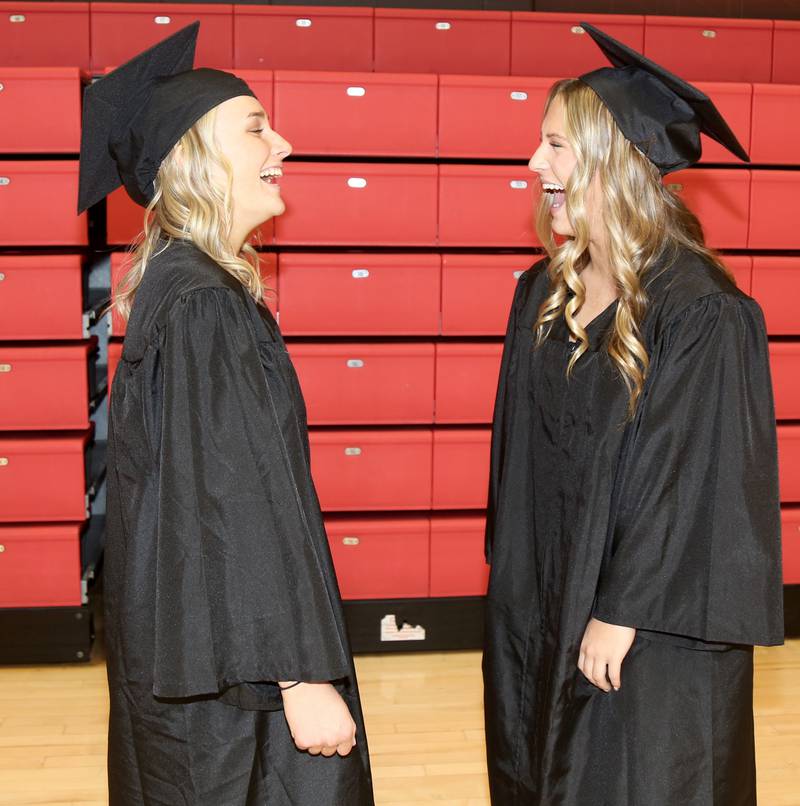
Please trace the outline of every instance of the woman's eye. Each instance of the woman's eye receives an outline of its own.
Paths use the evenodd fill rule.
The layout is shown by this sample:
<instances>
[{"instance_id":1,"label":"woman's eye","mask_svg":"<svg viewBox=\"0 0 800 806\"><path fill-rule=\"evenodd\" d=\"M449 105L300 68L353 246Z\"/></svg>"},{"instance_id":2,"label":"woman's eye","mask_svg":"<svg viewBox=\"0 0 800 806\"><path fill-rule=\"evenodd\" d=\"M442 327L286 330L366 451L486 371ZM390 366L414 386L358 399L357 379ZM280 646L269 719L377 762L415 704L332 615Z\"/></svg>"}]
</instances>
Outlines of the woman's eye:
<instances>
[{"instance_id":1,"label":"woman's eye","mask_svg":"<svg viewBox=\"0 0 800 806\"><path fill-rule=\"evenodd\" d=\"M551 147L557 149L561 148L561 145L557 143L553 142L550 142Z\"/></svg>"},{"instance_id":2,"label":"woman's eye","mask_svg":"<svg viewBox=\"0 0 800 806\"><path fill-rule=\"evenodd\" d=\"M260 129L252 130L250 131L253 133L259 133L263 132L264 129L262 128L258 128Z\"/></svg>"}]
</instances>

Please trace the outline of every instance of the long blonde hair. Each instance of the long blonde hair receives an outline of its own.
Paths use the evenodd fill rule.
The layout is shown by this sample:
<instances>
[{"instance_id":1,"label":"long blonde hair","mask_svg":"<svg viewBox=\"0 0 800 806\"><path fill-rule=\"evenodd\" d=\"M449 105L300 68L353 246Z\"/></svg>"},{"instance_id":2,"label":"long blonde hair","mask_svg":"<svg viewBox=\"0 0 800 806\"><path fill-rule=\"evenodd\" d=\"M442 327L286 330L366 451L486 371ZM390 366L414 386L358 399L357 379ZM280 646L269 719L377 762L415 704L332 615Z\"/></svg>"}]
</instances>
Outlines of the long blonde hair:
<instances>
[{"instance_id":1,"label":"long blonde hair","mask_svg":"<svg viewBox=\"0 0 800 806\"><path fill-rule=\"evenodd\" d=\"M165 249L174 239L189 240L238 280L257 301L263 299L264 287L259 268L258 252L246 241L239 254L235 254L229 240L232 227L232 191L233 177L231 165L221 150L214 134L217 108L215 107L198 120L181 138L162 162L155 181L155 194L145 210L143 230L131 245L130 267L116 288L113 305L124 318L128 318L137 291L149 261L155 255L159 239L166 239ZM223 190L213 181L215 167L221 170L227 181Z\"/></svg>"},{"instance_id":2,"label":"long blonde hair","mask_svg":"<svg viewBox=\"0 0 800 806\"><path fill-rule=\"evenodd\" d=\"M625 138L604 103L589 86L574 78L554 83L545 106L545 114L557 97L563 102L565 133L578 161L566 185L566 209L575 235L557 245L551 227L550 204L543 192L537 215L537 232L550 258L548 269L551 286L534 325L538 345L546 339L555 320L564 312L566 324L577 344L567 367L568 375L589 345L586 330L574 319L585 301L585 287L579 274L589 261L589 218L585 200L596 172L603 197L602 219L606 229L609 261L615 275L618 294L614 325L607 342L607 350L629 392L628 417L634 414L649 366L649 358L639 331L648 303L642 279L660 257L666 267L681 245L708 260L732 280L731 275L714 252L705 246L702 228L697 218L672 191L663 185L658 168Z\"/></svg>"}]
</instances>

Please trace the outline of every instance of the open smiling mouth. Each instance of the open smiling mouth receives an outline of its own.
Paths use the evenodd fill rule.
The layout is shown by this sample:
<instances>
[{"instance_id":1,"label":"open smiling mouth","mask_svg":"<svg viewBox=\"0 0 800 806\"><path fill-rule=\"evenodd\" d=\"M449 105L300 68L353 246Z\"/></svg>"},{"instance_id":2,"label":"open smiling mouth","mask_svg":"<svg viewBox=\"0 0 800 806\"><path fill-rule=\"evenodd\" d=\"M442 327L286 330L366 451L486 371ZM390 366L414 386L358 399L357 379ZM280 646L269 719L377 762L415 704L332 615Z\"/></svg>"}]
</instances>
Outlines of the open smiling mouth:
<instances>
[{"instance_id":1,"label":"open smiling mouth","mask_svg":"<svg viewBox=\"0 0 800 806\"><path fill-rule=\"evenodd\" d=\"M273 167L262 170L259 176L261 181L267 184L274 185L279 185L280 180L283 176L283 168Z\"/></svg>"},{"instance_id":2,"label":"open smiling mouth","mask_svg":"<svg viewBox=\"0 0 800 806\"><path fill-rule=\"evenodd\" d=\"M551 203L551 212L556 211L565 205L565 190L563 186L553 183L542 182L542 190L550 197Z\"/></svg>"}]
</instances>

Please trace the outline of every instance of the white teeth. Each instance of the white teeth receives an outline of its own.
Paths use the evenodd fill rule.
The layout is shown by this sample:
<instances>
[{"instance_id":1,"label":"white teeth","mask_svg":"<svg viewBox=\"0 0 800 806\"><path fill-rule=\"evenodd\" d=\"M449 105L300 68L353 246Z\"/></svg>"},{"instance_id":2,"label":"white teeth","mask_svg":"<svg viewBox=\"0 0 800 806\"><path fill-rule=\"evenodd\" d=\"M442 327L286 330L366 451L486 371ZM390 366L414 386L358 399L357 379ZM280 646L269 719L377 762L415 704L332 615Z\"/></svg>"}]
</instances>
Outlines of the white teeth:
<instances>
[{"instance_id":1,"label":"white teeth","mask_svg":"<svg viewBox=\"0 0 800 806\"><path fill-rule=\"evenodd\" d=\"M260 173L260 178L272 178L270 177L278 178L283 176L283 172L281 168L276 167L273 167L262 170Z\"/></svg>"},{"instance_id":2,"label":"white teeth","mask_svg":"<svg viewBox=\"0 0 800 806\"><path fill-rule=\"evenodd\" d=\"M555 183L551 183L543 182L542 187L545 192L557 193L558 192L564 192L564 187Z\"/></svg>"}]
</instances>

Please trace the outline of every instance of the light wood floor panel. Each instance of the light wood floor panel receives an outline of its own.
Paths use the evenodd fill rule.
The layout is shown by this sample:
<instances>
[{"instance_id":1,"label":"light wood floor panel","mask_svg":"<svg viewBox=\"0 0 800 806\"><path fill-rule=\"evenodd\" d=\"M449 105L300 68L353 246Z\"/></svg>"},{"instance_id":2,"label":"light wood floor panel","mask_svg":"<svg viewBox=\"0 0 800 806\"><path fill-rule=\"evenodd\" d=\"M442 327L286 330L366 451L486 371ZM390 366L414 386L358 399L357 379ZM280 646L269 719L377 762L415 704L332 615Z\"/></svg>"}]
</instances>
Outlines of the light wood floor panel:
<instances>
[{"instance_id":1,"label":"light wood floor panel","mask_svg":"<svg viewBox=\"0 0 800 806\"><path fill-rule=\"evenodd\" d=\"M489 806L484 757L480 654L475 652L361 656L357 662L373 763L377 806ZM108 703L104 662L100 656L89 664L30 667L0 667L0 806L102 806L106 803L105 752ZM755 704L760 806L800 806L800 641L793 641L782 647L756 650Z\"/></svg>"}]
</instances>

